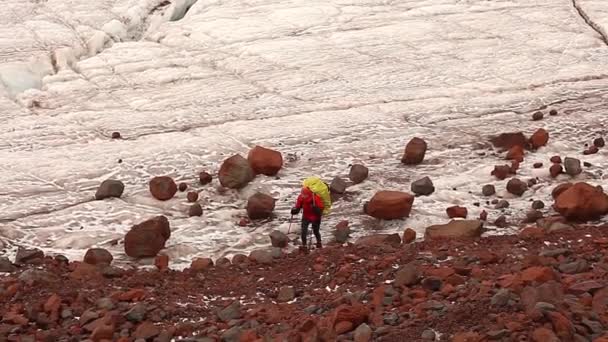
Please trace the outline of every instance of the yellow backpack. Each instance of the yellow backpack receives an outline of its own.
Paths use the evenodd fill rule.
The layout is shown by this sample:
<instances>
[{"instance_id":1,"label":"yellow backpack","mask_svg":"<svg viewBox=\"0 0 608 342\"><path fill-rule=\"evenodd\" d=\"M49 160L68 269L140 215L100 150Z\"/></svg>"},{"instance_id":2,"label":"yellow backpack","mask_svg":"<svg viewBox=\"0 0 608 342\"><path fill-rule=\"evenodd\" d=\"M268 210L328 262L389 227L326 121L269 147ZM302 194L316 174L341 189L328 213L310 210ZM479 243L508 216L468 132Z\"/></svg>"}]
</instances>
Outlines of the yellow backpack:
<instances>
[{"instance_id":1,"label":"yellow backpack","mask_svg":"<svg viewBox=\"0 0 608 342\"><path fill-rule=\"evenodd\" d=\"M330 213L332 204L331 199L329 187L318 177L308 177L303 182L303 187L310 189L314 193L319 196L322 200L324 205L323 215L326 215Z\"/></svg>"}]
</instances>

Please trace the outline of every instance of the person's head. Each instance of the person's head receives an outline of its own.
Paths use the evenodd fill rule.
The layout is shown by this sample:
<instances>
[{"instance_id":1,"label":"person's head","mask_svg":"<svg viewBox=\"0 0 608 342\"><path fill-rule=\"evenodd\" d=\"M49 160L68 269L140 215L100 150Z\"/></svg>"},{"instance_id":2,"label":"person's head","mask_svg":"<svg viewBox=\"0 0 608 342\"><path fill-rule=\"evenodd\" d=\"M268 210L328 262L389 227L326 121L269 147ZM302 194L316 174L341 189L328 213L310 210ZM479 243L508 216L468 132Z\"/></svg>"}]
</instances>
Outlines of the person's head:
<instances>
[{"instance_id":1,"label":"person's head","mask_svg":"<svg viewBox=\"0 0 608 342\"><path fill-rule=\"evenodd\" d=\"M309 188L305 187L303 187L301 191L301 195L306 199L312 197L312 192Z\"/></svg>"}]
</instances>

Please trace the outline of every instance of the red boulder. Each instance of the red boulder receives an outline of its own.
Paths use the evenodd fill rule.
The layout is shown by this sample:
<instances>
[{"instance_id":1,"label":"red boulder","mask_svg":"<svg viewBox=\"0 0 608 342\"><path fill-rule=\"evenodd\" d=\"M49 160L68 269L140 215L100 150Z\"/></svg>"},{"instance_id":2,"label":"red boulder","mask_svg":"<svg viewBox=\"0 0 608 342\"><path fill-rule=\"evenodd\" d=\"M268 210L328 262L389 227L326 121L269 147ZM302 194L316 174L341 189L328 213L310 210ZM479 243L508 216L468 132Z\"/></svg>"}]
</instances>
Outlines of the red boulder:
<instances>
[{"instance_id":1,"label":"red boulder","mask_svg":"<svg viewBox=\"0 0 608 342\"><path fill-rule=\"evenodd\" d=\"M248 160L253 170L257 174L261 174L269 176L273 176L277 174L283 165L283 160L282 155L280 152L269 149L260 146L256 146L252 149L251 149L248 155Z\"/></svg>"},{"instance_id":2,"label":"red boulder","mask_svg":"<svg viewBox=\"0 0 608 342\"><path fill-rule=\"evenodd\" d=\"M136 258L147 257L153 257L157 255L159 251L165 247L165 243L169 238L171 233L168 219L164 216L158 216L133 226L129 232L125 235L124 246L125 252L128 256Z\"/></svg>"},{"instance_id":3,"label":"red boulder","mask_svg":"<svg viewBox=\"0 0 608 342\"><path fill-rule=\"evenodd\" d=\"M422 139L415 137L410 140L406 146L404 154L401 160L403 164L409 165L413 165L420 164L424 159L427 148L427 143Z\"/></svg>"},{"instance_id":4,"label":"red boulder","mask_svg":"<svg viewBox=\"0 0 608 342\"><path fill-rule=\"evenodd\" d=\"M561 215L570 220L587 221L596 219L608 213L608 196L600 189L584 182L580 182L573 185L564 191L556 198L554 207Z\"/></svg>"},{"instance_id":5,"label":"red boulder","mask_svg":"<svg viewBox=\"0 0 608 342\"><path fill-rule=\"evenodd\" d=\"M537 149L541 147L546 145L549 139L549 135L547 131L545 129L541 128L540 128L531 136L530 141L530 145L531 145L533 149Z\"/></svg>"},{"instance_id":6,"label":"red boulder","mask_svg":"<svg viewBox=\"0 0 608 342\"><path fill-rule=\"evenodd\" d=\"M408 217L411 211L414 200L414 196L404 192L392 191L378 191L366 205L364 209L366 214L376 218L388 220Z\"/></svg>"},{"instance_id":7,"label":"red boulder","mask_svg":"<svg viewBox=\"0 0 608 342\"><path fill-rule=\"evenodd\" d=\"M224 161L220 168L218 176L220 182L223 187L234 189L240 189L244 187L255 178L255 174L248 161L240 155L234 155Z\"/></svg>"},{"instance_id":8,"label":"red boulder","mask_svg":"<svg viewBox=\"0 0 608 342\"><path fill-rule=\"evenodd\" d=\"M266 194L256 193L248 199L247 208L247 213L249 218L253 220L269 218L272 214L275 207L276 200L272 197Z\"/></svg>"},{"instance_id":9,"label":"red boulder","mask_svg":"<svg viewBox=\"0 0 608 342\"><path fill-rule=\"evenodd\" d=\"M149 189L153 197L159 200L165 201L171 199L176 193L178 189L176 184L171 177L165 176L161 176L159 177L154 177L149 183Z\"/></svg>"}]
</instances>

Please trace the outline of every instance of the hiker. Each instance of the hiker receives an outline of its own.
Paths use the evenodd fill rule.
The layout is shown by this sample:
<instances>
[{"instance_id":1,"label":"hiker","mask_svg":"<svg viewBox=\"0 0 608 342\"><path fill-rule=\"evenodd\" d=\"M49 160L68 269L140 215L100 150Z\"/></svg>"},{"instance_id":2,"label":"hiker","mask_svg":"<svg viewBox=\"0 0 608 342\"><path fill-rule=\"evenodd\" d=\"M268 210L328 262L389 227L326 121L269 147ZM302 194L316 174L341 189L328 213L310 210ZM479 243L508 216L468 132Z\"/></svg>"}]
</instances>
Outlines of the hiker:
<instances>
[{"instance_id":1,"label":"hiker","mask_svg":"<svg viewBox=\"0 0 608 342\"><path fill-rule=\"evenodd\" d=\"M312 192L309 188L304 187L301 192L296 202L295 207L291 209L291 214L295 215L299 214L301 208L303 211L301 226L301 236L303 249L306 249L307 241L308 228L312 223L312 229L316 239L316 248L322 248L320 229L321 222L324 205L321 197Z\"/></svg>"},{"instance_id":2,"label":"hiker","mask_svg":"<svg viewBox=\"0 0 608 342\"><path fill-rule=\"evenodd\" d=\"M303 181L303 186L300 194L297 199L295 207L291 211L291 215L297 215L303 209L301 228L302 249L306 249L307 243L308 228L311 224L316 240L316 248L322 248L320 228L322 216L329 213L331 206L331 201L329 191L329 187L319 177L309 177Z\"/></svg>"}]
</instances>

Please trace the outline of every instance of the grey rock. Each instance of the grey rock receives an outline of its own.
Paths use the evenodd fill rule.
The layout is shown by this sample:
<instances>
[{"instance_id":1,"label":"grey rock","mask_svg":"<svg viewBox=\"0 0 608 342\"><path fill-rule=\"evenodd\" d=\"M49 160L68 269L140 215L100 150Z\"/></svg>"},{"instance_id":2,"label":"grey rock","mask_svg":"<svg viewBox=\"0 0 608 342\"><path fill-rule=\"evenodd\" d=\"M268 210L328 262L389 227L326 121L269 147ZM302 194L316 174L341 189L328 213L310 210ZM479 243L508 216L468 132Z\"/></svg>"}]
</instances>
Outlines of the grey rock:
<instances>
[{"instance_id":1,"label":"grey rock","mask_svg":"<svg viewBox=\"0 0 608 342\"><path fill-rule=\"evenodd\" d=\"M242 316L240 302L236 301L231 304L218 312L218 317L224 322L228 322L234 319L240 319Z\"/></svg>"},{"instance_id":2,"label":"grey rock","mask_svg":"<svg viewBox=\"0 0 608 342\"><path fill-rule=\"evenodd\" d=\"M495 208L496 209L504 209L509 207L510 205L510 203L506 200L500 200L496 203Z\"/></svg>"},{"instance_id":3,"label":"grey rock","mask_svg":"<svg viewBox=\"0 0 608 342\"><path fill-rule=\"evenodd\" d=\"M123 182L116 180L104 180L98 188L95 195L96 200L102 200L108 198L120 198L124 191L125 186L124 186Z\"/></svg>"},{"instance_id":4,"label":"grey rock","mask_svg":"<svg viewBox=\"0 0 608 342\"><path fill-rule=\"evenodd\" d=\"M384 315L383 320L385 324L393 326L397 325L399 322L400 317L399 316L397 313L392 312Z\"/></svg>"},{"instance_id":5,"label":"grey rock","mask_svg":"<svg viewBox=\"0 0 608 342\"><path fill-rule=\"evenodd\" d=\"M495 186L491 184L487 184L482 187L482 192L483 196L491 196L495 194L496 193Z\"/></svg>"},{"instance_id":6,"label":"grey rock","mask_svg":"<svg viewBox=\"0 0 608 342\"><path fill-rule=\"evenodd\" d=\"M395 280L394 284L399 287L404 286L409 286L414 285L418 283L420 279L420 274L418 268L413 264L407 264L398 270L395 275Z\"/></svg>"},{"instance_id":7,"label":"grey rock","mask_svg":"<svg viewBox=\"0 0 608 342\"><path fill-rule=\"evenodd\" d=\"M565 169L565 173L566 173L571 176L575 176L581 173L582 173L582 169L580 160L575 158L567 157L564 160L563 164Z\"/></svg>"},{"instance_id":8,"label":"grey rock","mask_svg":"<svg viewBox=\"0 0 608 342\"><path fill-rule=\"evenodd\" d=\"M511 292L507 289L500 289L491 299L491 304L495 306L504 307L502 306L507 306L511 298Z\"/></svg>"},{"instance_id":9,"label":"grey rock","mask_svg":"<svg viewBox=\"0 0 608 342\"><path fill-rule=\"evenodd\" d=\"M221 341L226 342L239 342L240 338L242 334L242 330L239 326L235 326L225 331L221 336Z\"/></svg>"},{"instance_id":10,"label":"grey rock","mask_svg":"<svg viewBox=\"0 0 608 342\"><path fill-rule=\"evenodd\" d=\"M272 264L273 260L273 257L271 252L267 250L256 250L251 252L249 258L260 264Z\"/></svg>"},{"instance_id":11,"label":"grey rock","mask_svg":"<svg viewBox=\"0 0 608 342\"><path fill-rule=\"evenodd\" d=\"M366 179L367 179L369 172L368 168L363 165L359 164L354 164L356 165L352 165L349 175L349 179L355 184L358 184L362 182Z\"/></svg>"},{"instance_id":12,"label":"grey rock","mask_svg":"<svg viewBox=\"0 0 608 342\"><path fill-rule=\"evenodd\" d=\"M562 273L571 274L575 274L585 272L589 269L589 265L584 259L580 259L575 261L567 263L560 264L558 268Z\"/></svg>"},{"instance_id":13,"label":"grey rock","mask_svg":"<svg viewBox=\"0 0 608 342\"><path fill-rule=\"evenodd\" d=\"M500 330L492 330L488 332L486 334L490 340L500 340L510 335L510 331L506 329L502 329Z\"/></svg>"},{"instance_id":14,"label":"grey rock","mask_svg":"<svg viewBox=\"0 0 608 342\"><path fill-rule=\"evenodd\" d=\"M21 281L31 285L36 283L41 284L49 283L50 282L56 281L59 279L55 275L46 271L39 270L33 269L28 269L19 275L18 279Z\"/></svg>"},{"instance_id":15,"label":"grey rock","mask_svg":"<svg viewBox=\"0 0 608 342\"><path fill-rule=\"evenodd\" d=\"M341 243L345 243L348 239L350 235L350 231L349 222L347 221L343 221L336 225L336 229L334 231L334 235L336 242Z\"/></svg>"},{"instance_id":16,"label":"grey rock","mask_svg":"<svg viewBox=\"0 0 608 342\"><path fill-rule=\"evenodd\" d=\"M544 208L545 206L544 202L540 200L535 200L534 202L533 200L532 206L531 204L532 209L539 210Z\"/></svg>"},{"instance_id":17,"label":"grey rock","mask_svg":"<svg viewBox=\"0 0 608 342\"><path fill-rule=\"evenodd\" d=\"M422 332L421 338L426 341L435 341L436 339L436 333L432 330L428 329Z\"/></svg>"},{"instance_id":18,"label":"grey rock","mask_svg":"<svg viewBox=\"0 0 608 342\"><path fill-rule=\"evenodd\" d=\"M280 302L287 302L292 301L295 297L295 290L293 287L289 286L284 286L279 289L278 297L277 295L277 301Z\"/></svg>"},{"instance_id":19,"label":"grey rock","mask_svg":"<svg viewBox=\"0 0 608 342\"><path fill-rule=\"evenodd\" d=\"M426 196L432 194L435 190L435 188L431 179L428 176L421 179L417 180L411 184L411 190L414 194Z\"/></svg>"},{"instance_id":20,"label":"grey rock","mask_svg":"<svg viewBox=\"0 0 608 342\"><path fill-rule=\"evenodd\" d=\"M96 304L99 309L110 310L112 310L115 306L111 298L105 297L106 298L101 298L98 300L97 300Z\"/></svg>"},{"instance_id":21,"label":"grey rock","mask_svg":"<svg viewBox=\"0 0 608 342\"><path fill-rule=\"evenodd\" d=\"M370 327L366 323L362 323L362 324L358 326L354 332L354 340L357 341L371 341L371 337L373 333Z\"/></svg>"},{"instance_id":22,"label":"grey rock","mask_svg":"<svg viewBox=\"0 0 608 342\"><path fill-rule=\"evenodd\" d=\"M140 322L144 321L147 312L147 308L145 304L141 303L138 303L134 306L127 312L126 317L128 321L135 322Z\"/></svg>"},{"instance_id":23,"label":"grey rock","mask_svg":"<svg viewBox=\"0 0 608 342\"><path fill-rule=\"evenodd\" d=\"M0 273L7 272L12 272L16 269L15 266L11 263L9 259L5 257L0 257Z\"/></svg>"},{"instance_id":24,"label":"grey rock","mask_svg":"<svg viewBox=\"0 0 608 342\"><path fill-rule=\"evenodd\" d=\"M546 230L548 233L552 233L561 231L570 230L574 230L574 227L570 225L560 222L553 222L553 223L549 225L546 229Z\"/></svg>"},{"instance_id":25,"label":"grey rock","mask_svg":"<svg viewBox=\"0 0 608 342\"><path fill-rule=\"evenodd\" d=\"M278 259L282 257L283 255L282 249L278 247L272 247L270 250L270 252L272 256L274 259Z\"/></svg>"},{"instance_id":26,"label":"grey rock","mask_svg":"<svg viewBox=\"0 0 608 342\"><path fill-rule=\"evenodd\" d=\"M544 250L539 253L540 256L547 257L556 257L562 255L568 255L572 252L568 249L564 248L558 248L556 249Z\"/></svg>"},{"instance_id":27,"label":"grey rock","mask_svg":"<svg viewBox=\"0 0 608 342\"><path fill-rule=\"evenodd\" d=\"M44 257L44 253L38 249L28 249L19 247L15 258L15 264L21 264L36 263L41 262Z\"/></svg>"},{"instance_id":28,"label":"grey rock","mask_svg":"<svg viewBox=\"0 0 608 342\"><path fill-rule=\"evenodd\" d=\"M335 177L332 181L330 185L330 191L333 193L340 194L344 194L346 191L347 185L345 181L341 178L339 177Z\"/></svg>"},{"instance_id":29,"label":"grey rock","mask_svg":"<svg viewBox=\"0 0 608 342\"><path fill-rule=\"evenodd\" d=\"M440 278L436 277L427 277L423 279L421 283L424 288L433 291L438 291L441 289L442 285L442 281Z\"/></svg>"},{"instance_id":30,"label":"grey rock","mask_svg":"<svg viewBox=\"0 0 608 342\"><path fill-rule=\"evenodd\" d=\"M288 246L289 240L288 236L280 231L276 230L275 230L270 233L271 246L275 247L284 248Z\"/></svg>"}]
</instances>

